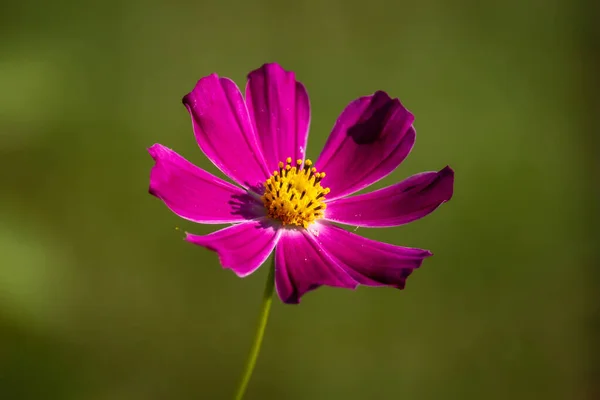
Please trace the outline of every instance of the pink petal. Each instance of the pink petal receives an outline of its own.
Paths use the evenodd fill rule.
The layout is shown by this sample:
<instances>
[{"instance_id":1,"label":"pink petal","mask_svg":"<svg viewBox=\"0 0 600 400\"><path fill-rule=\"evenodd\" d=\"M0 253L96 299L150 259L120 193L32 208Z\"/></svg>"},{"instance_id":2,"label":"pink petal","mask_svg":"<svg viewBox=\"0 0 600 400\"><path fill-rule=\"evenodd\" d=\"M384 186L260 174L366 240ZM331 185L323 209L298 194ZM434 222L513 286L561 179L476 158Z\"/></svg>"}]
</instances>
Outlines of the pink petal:
<instances>
[{"instance_id":1,"label":"pink petal","mask_svg":"<svg viewBox=\"0 0 600 400\"><path fill-rule=\"evenodd\" d=\"M396 99L392 99L384 92L378 91L373 95L359 98L348 105L338 119L315 166L321 172L325 172L326 176L323 180L322 185L331 189L328 199L338 198L356 192L386 176L396 168L406 157L414 145L415 131L412 125L415 117Z\"/></svg>"},{"instance_id":2,"label":"pink petal","mask_svg":"<svg viewBox=\"0 0 600 400\"><path fill-rule=\"evenodd\" d=\"M282 301L289 304L299 303L302 296L309 291L313 290L322 285L354 289L358 283L345 272L322 250L312 234L304 230L286 230L282 235L277 246L275 256L275 276L277 293Z\"/></svg>"},{"instance_id":3,"label":"pink petal","mask_svg":"<svg viewBox=\"0 0 600 400\"><path fill-rule=\"evenodd\" d=\"M228 227L204 236L190 234L186 234L186 240L190 242L204 247L217 253L221 264L225 268L231 270L240 277L244 277L250 274L260 267L269 256L276 244L278 239L278 233L273 227L269 225L265 219L250 221Z\"/></svg>"},{"instance_id":4,"label":"pink petal","mask_svg":"<svg viewBox=\"0 0 600 400\"><path fill-rule=\"evenodd\" d=\"M266 64L248 75L248 82L246 88L246 101L250 116L254 123L269 171L277 169L279 161L283 161L288 157L292 157L293 160L304 159L310 119L310 107L308 95L303 85L295 80L295 73L286 71L277 64Z\"/></svg>"},{"instance_id":5,"label":"pink petal","mask_svg":"<svg viewBox=\"0 0 600 400\"><path fill-rule=\"evenodd\" d=\"M241 94L235 83L227 78L219 78L215 73L203 78L198 82L193 91L184 97L183 102L187 108L192 118L194 133L199 146L210 160L223 172L244 187L251 188L258 186L269 176L260 147L245 104Z\"/></svg>"},{"instance_id":6,"label":"pink petal","mask_svg":"<svg viewBox=\"0 0 600 400\"><path fill-rule=\"evenodd\" d=\"M174 151L159 144L155 144L147 150L156 162L151 171L149 192L160 199L176 214L183 218L199 223L226 223L237 222L260 215L264 215L264 207L253 198L246 194L246 191L220 179L192 164Z\"/></svg>"},{"instance_id":7,"label":"pink petal","mask_svg":"<svg viewBox=\"0 0 600 400\"><path fill-rule=\"evenodd\" d=\"M438 172L426 172L415 175L397 184L369 193L333 200L327 204L326 218L333 221L356 226L375 227L388 227L402 225L421 218L434 211L437 207L451 198L453 193L454 173L450 167L446 167Z\"/></svg>"},{"instance_id":8,"label":"pink petal","mask_svg":"<svg viewBox=\"0 0 600 400\"><path fill-rule=\"evenodd\" d=\"M415 268L419 267L425 258L432 255L429 251L419 249L402 247L367 239L349 232L336 226L323 224L318 235L318 240L324 250L355 280L362 285L375 286L389 286L403 289L407 278Z\"/></svg>"}]
</instances>

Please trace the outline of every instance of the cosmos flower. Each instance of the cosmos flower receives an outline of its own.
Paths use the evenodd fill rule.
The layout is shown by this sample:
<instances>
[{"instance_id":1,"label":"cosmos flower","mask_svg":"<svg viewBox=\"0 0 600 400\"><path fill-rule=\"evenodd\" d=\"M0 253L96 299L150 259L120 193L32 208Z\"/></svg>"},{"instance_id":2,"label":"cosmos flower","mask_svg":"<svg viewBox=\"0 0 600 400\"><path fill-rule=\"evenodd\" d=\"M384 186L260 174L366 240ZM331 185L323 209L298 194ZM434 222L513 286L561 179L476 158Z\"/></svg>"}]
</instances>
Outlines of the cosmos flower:
<instances>
[{"instance_id":1,"label":"cosmos flower","mask_svg":"<svg viewBox=\"0 0 600 400\"><path fill-rule=\"evenodd\" d=\"M305 157L310 118L309 98L305 87L295 79L295 75L276 64L267 64L249 74L244 98L233 80L213 74L202 78L183 101L191 116L195 137L202 151L234 184L225 181L192 164L174 151L160 144L153 145L149 151L155 162L150 175L150 193L159 198L178 216L200 224L233 224L228 227L204 236L186 234L186 240L217 253L222 266L243 278L257 270L274 250L276 291L284 303L298 303L304 294L323 285L353 289L360 285L404 288L406 279L431 253L426 250L403 247L367 239L337 226L342 224L358 227L394 227L422 218L452 197L454 174L449 166L437 172L423 172L389 187L362 194L354 194L388 175L407 157L415 142L414 117L400 102L381 91L352 101L338 118L320 156L313 162Z\"/></svg>"}]
</instances>

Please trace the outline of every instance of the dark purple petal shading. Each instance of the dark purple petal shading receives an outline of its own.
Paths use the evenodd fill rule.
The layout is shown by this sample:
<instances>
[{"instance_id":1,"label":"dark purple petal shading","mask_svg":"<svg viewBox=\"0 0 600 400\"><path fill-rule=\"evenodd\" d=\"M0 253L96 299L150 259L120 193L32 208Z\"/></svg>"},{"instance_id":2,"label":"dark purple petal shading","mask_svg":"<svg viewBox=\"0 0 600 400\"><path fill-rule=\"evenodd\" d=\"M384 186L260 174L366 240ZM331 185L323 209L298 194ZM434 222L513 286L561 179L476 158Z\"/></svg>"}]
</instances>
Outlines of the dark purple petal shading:
<instances>
[{"instance_id":1,"label":"dark purple petal shading","mask_svg":"<svg viewBox=\"0 0 600 400\"><path fill-rule=\"evenodd\" d=\"M275 254L275 273L276 289L280 298L284 303L293 304L299 303L302 295L323 285L354 289L358 283L339 267L320 247L312 233L305 230L285 230L282 234L277 246Z\"/></svg>"},{"instance_id":2,"label":"dark purple petal shading","mask_svg":"<svg viewBox=\"0 0 600 400\"><path fill-rule=\"evenodd\" d=\"M433 255L429 251L420 249L402 247L372 240L356 235L334 225L322 224L317 240L325 251L354 279L362 285L375 286L388 286L403 289L407 278L415 268L419 267L425 258Z\"/></svg>"},{"instance_id":3,"label":"dark purple petal shading","mask_svg":"<svg viewBox=\"0 0 600 400\"><path fill-rule=\"evenodd\" d=\"M293 160L304 159L310 120L310 107L308 95L305 88L301 83L296 81L294 72L285 71L279 64L266 64L249 74L246 89L246 101L250 117L254 124L269 171L277 170L279 161L283 161L288 157L292 157Z\"/></svg>"},{"instance_id":4,"label":"dark purple petal shading","mask_svg":"<svg viewBox=\"0 0 600 400\"><path fill-rule=\"evenodd\" d=\"M278 238L278 234L275 228L267 224L266 220L260 219L261 220L250 221L228 227L204 236L190 234L186 233L186 240L190 242L204 247L217 253L221 264L224 268L233 270L234 273L240 277L245 277L253 272L264 263L271 253L277 242Z\"/></svg>"},{"instance_id":5,"label":"dark purple petal shading","mask_svg":"<svg viewBox=\"0 0 600 400\"><path fill-rule=\"evenodd\" d=\"M385 92L379 91L372 95L359 98L349 104L339 117L315 165L318 171L327 173L321 185L331 189L328 199L338 198L356 192L386 176L391 172L406 158L415 143L415 131L412 125L415 117L396 99L391 99Z\"/></svg>"},{"instance_id":6,"label":"dark purple petal shading","mask_svg":"<svg viewBox=\"0 0 600 400\"><path fill-rule=\"evenodd\" d=\"M270 174L266 167L260 146L252 125L243 97L235 83L227 78L219 78L215 73L201 79L190 93L183 98L183 102L191 115L195 137L201 149L212 162L223 172L239 184L245 187L253 187L263 182Z\"/></svg>"},{"instance_id":7,"label":"dark purple petal shading","mask_svg":"<svg viewBox=\"0 0 600 400\"><path fill-rule=\"evenodd\" d=\"M238 222L264 214L264 208L258 201L246 194L246 191L227 182L211 174L192 164L174 151L159 144L155 144L147 150L156 162L151 171L149 192L163 201L174 213L183 218L199 223L229 223Z\"/></svg>"},{"instance_id":8,"label":"dark purple petal shading","mask_svg":"<svg viewBox=\"0 0 600 400\"><path fill-rule=\"evenodd\" d=\"M415 175L397 184L369 193L334 200L328 203L325 217L329 220L350 225L369 227L390 227L405 224L423 217L434 211L441 204L451 199L453 193L454 171L448 166L438 172L426 172Z\"/></svg>"}]
</instances>

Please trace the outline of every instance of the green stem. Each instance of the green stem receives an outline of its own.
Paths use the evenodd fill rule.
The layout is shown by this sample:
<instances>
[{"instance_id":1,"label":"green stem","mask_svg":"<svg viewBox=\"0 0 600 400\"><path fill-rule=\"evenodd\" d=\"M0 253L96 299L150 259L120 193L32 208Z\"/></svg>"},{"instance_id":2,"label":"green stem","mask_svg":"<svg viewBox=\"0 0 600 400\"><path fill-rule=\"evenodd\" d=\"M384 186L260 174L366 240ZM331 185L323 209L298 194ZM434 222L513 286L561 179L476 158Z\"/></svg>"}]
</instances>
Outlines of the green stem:
<instances>
[{"instance_id":1,"label":"green stem","mask_svg":"<svg viewBox=\"0 0 600 400\"><path fill-rule=\"evenodd\" d=\"M259 354L272 302L274 289L274 259L271 265L265 286L261 310L255 336L244 370L243 374L235 395L235 400L242 400L256 364L257 359Z\"/></svg>"}]
</instances>

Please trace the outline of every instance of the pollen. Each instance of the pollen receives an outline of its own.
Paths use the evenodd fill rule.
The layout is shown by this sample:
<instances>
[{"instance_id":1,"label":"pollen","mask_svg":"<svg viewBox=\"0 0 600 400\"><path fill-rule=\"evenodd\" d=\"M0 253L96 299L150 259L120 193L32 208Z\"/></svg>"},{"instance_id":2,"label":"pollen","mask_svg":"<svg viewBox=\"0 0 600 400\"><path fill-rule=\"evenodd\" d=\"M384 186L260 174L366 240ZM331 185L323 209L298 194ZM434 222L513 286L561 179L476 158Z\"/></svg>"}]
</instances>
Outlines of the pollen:
<instances>
[{"instance_id":1,"label":"pollen","mask_svg":"<svg viewBox=\"0 0 600 400\"><path fill-rule=\"evenodd\" d=\"M285 162L279 162L279 167L264 183L265 191L262 200L269 217L280 222L284 226L296 226L306 228L315 221L323 217L326 206L324 200L330 189L322 187L320 182L325 176L325 172L317 172L310 159L303 161L299 159L292 165L292 160L289 156Z\"/></svg>"}]
</instances>

